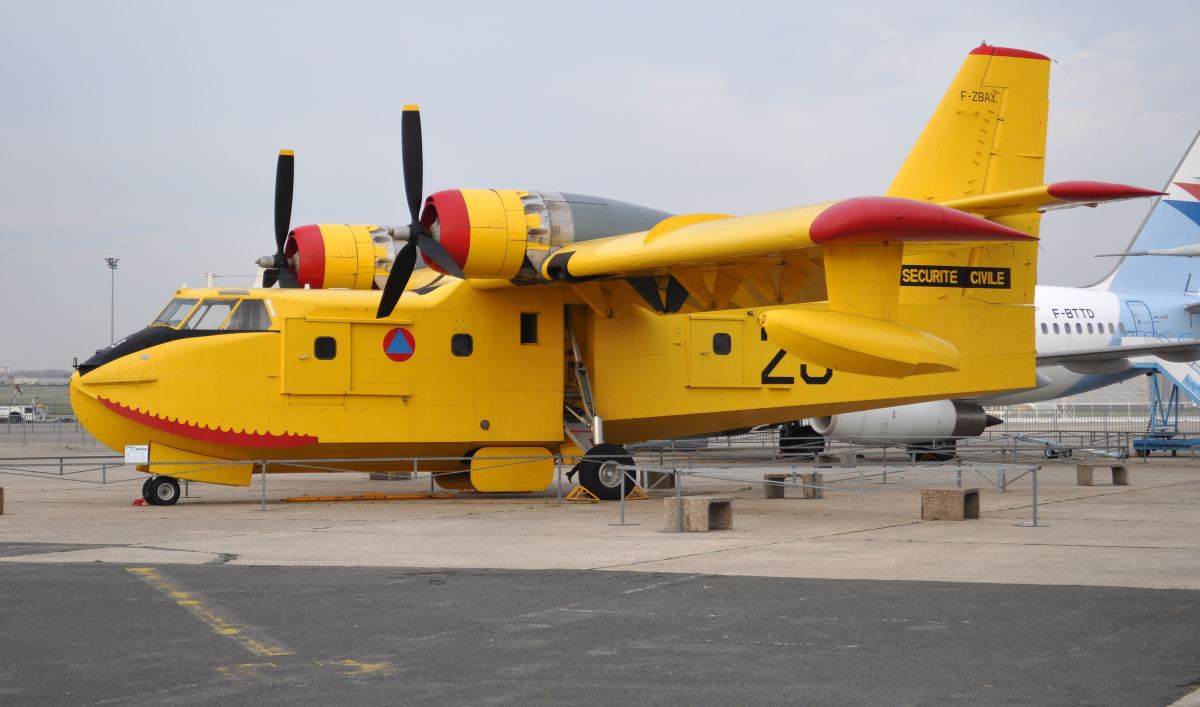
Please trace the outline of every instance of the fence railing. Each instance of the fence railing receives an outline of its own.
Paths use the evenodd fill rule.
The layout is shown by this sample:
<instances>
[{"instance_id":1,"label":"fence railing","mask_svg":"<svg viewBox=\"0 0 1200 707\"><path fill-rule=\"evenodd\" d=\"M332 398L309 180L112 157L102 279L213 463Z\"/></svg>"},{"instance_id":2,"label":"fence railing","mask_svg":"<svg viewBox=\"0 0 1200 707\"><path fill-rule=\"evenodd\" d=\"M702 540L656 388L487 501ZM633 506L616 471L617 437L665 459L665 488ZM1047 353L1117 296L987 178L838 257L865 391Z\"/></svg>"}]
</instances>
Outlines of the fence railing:
<instances>
[{"instance_id":1,"label":"fence railing","mask_svg":"<svg viewBox=\"0 0 1200 707\"><path fill-rule=\"evenodd\" d=\"M8 422L0 423L0 445L11 444L26 446L31 444L84 447L103 447L84 427L74 420L50 420L35 422Z\"/></svg>"}]
</instances>

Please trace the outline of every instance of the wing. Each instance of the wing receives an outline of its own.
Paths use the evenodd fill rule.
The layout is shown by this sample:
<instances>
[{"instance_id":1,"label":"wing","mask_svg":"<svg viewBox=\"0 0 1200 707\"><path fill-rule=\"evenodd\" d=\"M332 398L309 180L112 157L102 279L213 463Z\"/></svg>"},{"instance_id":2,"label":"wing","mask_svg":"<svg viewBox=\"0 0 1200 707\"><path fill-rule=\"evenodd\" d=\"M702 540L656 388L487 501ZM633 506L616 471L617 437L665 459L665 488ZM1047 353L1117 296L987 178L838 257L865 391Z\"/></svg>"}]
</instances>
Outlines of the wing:
<instances>
[{"instance_id":1,"label":"wing","mask_svg":"<svg viewBox=\"0 0 1200 707\"><path fill-rule=\"evenodd\" d=\"M740 217L696 213L667 219L649 231L597 239L565 245L543 263L543 276L550 280L576 284L604 280L624 280L655 312L678 312L689 299L696 309L726 309L740 289L751 300L737 304L772 304L815 300L838 297L827 289L827 271L846 264L852 271L860 257L840 246L888 246L896 254L891 281L899 282L899 257L907 243L938 249L1016 241L1035 241L1034 237L999 224L938 205L892 197L862 197ZM805 290L820 290L817 297L801 296Z\"/></svg>"},{"instance_id":2,"label":"wing","mask_svg":"<svg viewBox=\"0 0 1200 707\"><path fill-rule=\"evenodd\" d=\"M622 282L655 313L677 313L690 301L697 310L728 309L738 296L748 306L809 302L808 308L767 309L758 316L766 338L803 361L849 372L892 377L959 370L963 358L954 344L929 332L896 321L906 246L922 246L924 261L919 267L942 273L937 277L957 278L959 272L985 269L928 264L929 252L963 250L963 246L1010 245L1017 241L1030 248L1037 238L998 223L934 204L893 197L863 197L742 217L706 214L669 218L650 231L597 239L564 246L544 262L541 274L549 280L570 283L577 294L602 316L613 317L620 305ZM1011 268L992 268L1004 278L1011 278Z\"/></svg>"}]
</instances>

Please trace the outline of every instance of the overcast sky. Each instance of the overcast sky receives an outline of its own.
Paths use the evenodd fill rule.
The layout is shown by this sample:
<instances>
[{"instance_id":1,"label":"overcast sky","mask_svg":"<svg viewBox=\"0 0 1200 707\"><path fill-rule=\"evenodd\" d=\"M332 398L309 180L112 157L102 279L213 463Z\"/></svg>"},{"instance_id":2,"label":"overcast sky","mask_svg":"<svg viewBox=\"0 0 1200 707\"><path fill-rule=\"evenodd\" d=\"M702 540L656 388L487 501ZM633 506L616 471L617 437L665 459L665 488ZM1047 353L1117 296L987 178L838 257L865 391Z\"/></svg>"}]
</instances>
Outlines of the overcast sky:
<instances>
[{"instance_id":1,"label":"overcast sky","mask_svg":"<svg viewBox=\"0 0 1200 707\"><path fill-rule=\"evenodd\" d=\"M272 201L276 153L281 146L297 150L294 225L317 222L404 223L398 118L404 103L422 104L427 190L460 187L547 189L607 196L676 212L746 213L884 191L968 51L981 42L1040 51L1053 58L1047 180L1097 179L1161 187L1200 125L1195 47L1200 46L1200 6L1195 3L1062 2L826 3L818 10L796 2L422 2L0 2L0 284L0 367L63 368L109 342L110 275L103 258L116 256L116 335L143 327L181 284L203 285L205 272L250 276L255 257L273 252ZM1044 218L1041 283L1083 286L1102 277L1112 262L1091 255L1123 249L1145 213L1146 203L1056 212Z\"/></svg>"}]
</instances>

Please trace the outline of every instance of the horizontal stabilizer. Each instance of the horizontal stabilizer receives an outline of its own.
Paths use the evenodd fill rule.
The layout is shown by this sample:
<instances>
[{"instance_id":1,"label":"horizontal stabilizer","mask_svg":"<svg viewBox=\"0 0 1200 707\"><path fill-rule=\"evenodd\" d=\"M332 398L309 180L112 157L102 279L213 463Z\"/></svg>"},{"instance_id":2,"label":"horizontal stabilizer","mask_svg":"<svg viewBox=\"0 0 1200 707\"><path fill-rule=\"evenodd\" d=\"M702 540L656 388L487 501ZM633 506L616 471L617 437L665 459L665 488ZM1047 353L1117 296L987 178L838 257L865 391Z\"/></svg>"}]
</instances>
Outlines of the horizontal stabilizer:
<instances>
[{"instance_id":1,"label":"horizontal stabilizer","mask_svg":"<svg viewBox=\"0 0 1200 707\"><path fill-rule=\"evenodd\" d=\"M1120 253L1098 254L1094 257L1115 257L1138 256L1163 256L1186 257L1200 257L1200 244L1193 244L1173 248L1126 252Z\"/></svg>"},{"instance_id":2,"label":"horizontal stabilizer","mask_svg":"<svg viewBox=\"0 0 1200 707\"><path fill-rule=\"evenodd\" d=\"M1126 185L1092 181L1066 181L976 195L939 202L941 206L981 215L990 218L1087 205L1092 206L1101 203L1163 195L1163 192Z\"/></svg>"},{"instance_id":3,"label":"horizontal stabilizer","mask_svg":"<svg viewBox=\"0 0 1200 707\"><path fill-rule=\"evenodd\" d=\"M893 378L902 378L911 375L957 371L962 363L961 355L952 344L932 334L891 321L839 312L818 310L785 310L767 311L759 318L769 341L803 361L844 372Z\"/></svg>"}]
</instances>

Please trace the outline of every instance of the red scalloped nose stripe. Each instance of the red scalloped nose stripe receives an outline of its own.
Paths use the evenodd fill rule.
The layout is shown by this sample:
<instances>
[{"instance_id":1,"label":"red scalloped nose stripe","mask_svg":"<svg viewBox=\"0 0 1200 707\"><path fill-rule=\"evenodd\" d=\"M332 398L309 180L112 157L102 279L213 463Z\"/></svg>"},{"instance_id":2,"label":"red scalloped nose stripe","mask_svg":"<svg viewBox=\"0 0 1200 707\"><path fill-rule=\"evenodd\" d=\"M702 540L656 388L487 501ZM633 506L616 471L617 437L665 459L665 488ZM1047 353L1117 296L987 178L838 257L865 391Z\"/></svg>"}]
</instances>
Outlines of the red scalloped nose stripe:
<instances>
[{"instance_id":1,"label":"red scalloped nose stripe","mask_svg":"<svg viewBox=\"0 0 1200 707\"><path fill-rule=\"evenodd\" d=\"M136 410L99 396L97 400L110 410L126 418L148 427L179 436L185 437L199 441L237 446L265 448L288 448L308 445L318 443L318 438L309 435L254 433L222 430L196 424L177 422Z\"/></svg>"},{"instance_id":2,"label":"red scalloped nose stripe","mask_svg":"<svg viewBox=\"0 0 1200 707\"><path fill-rule=\"evenodd\" d=\"M296 276L297 280L301 286L307 285L316 290L323 286L325 270L325 247L323 235L318 225L305 225L292 230L289 249L284 254L290 256L295 253L299 254Z\"/></svg>"},{"instance_id":3,"label":"red scalloped nose stripe","mask_svg":"<svg viewBox=\"0 0 1200 707\"><path fill-rule=\"evenodd\" d=\"M1033 59L1049 61L1049 57L1042 54L1030 51L1012 48L994 46L984 43L969 52L973 55L977 54L997 56L1001 56Z\"/></svg>"},{"instance_id":4,"label":"red scalloped nose stripe","mask_svg":"<svg viewBox=\"0 0 1200 707\"><path fill-rule=\"evenodd\" d=\"M427 200L426 207L431 206L440 225L439 242L448 252L460 268L465 268L469 253L471 232L469 215L463 193L458 190L446 190L433 193ZM441 272L432 261L426 258L426 264ZM432 223L432 218L429 223L423 224L429 227Z\"/></svg>"},{"instance_id":5,"label":"red scalloped nose stripe","mask_svg":"<svg viewBox=\"0 0 1200 707\"><path fill-rule=\"evenodd\" d=\"M1047 190L1049 195L1061 200L1086 202L1091 201L1108 201L1161 195L1165 193L1160 191L1119 184L1091 181L1066 181L1049 184Z\"/></svg>"},{"instance_id":6,"label":"red scalloped nose stripe","mask_svg":"<svg viewBox=\"0 0 1200 707\"><path fill-rule=\"evenodd\" d=\"M1037 238L1011 228L952 209L934 204L893 197L857 197L838 202L827 208L815 218L810 228L810 238L817 244L875 243L887 241L918 242L1016 240L1033 241Z\"/></svg>"}]
</instances>

